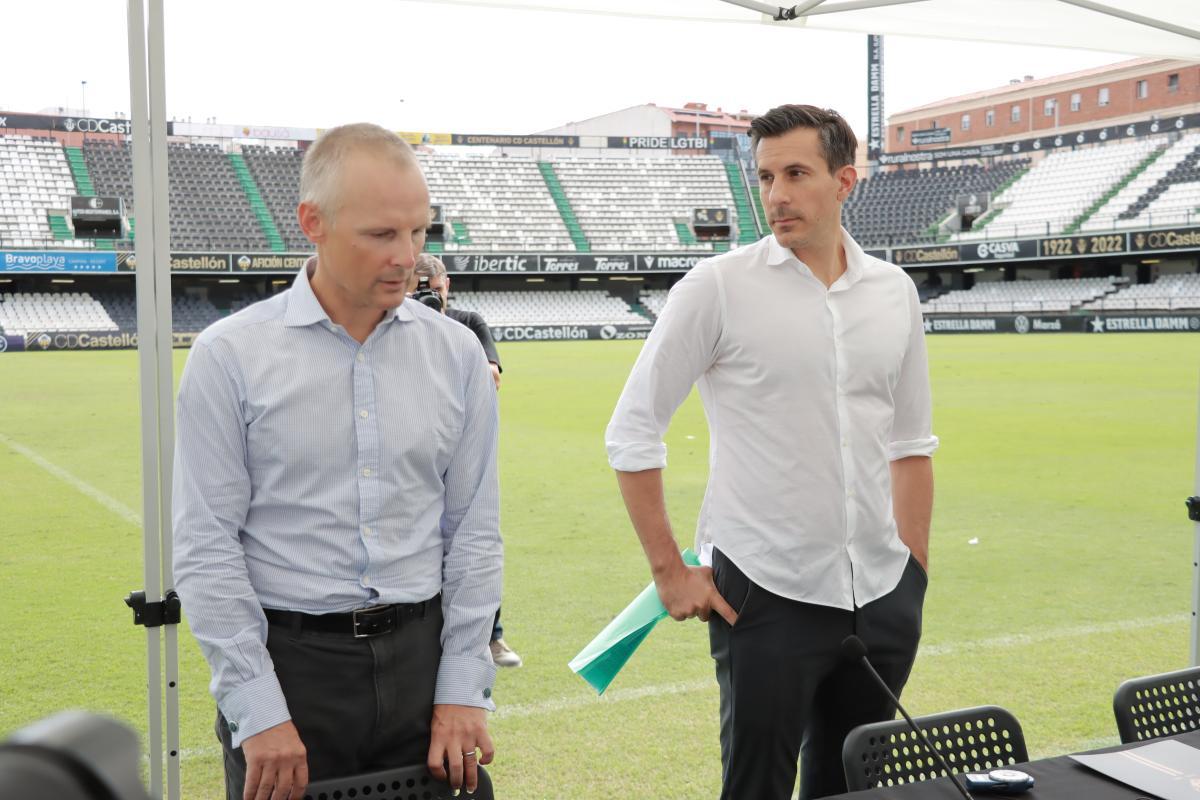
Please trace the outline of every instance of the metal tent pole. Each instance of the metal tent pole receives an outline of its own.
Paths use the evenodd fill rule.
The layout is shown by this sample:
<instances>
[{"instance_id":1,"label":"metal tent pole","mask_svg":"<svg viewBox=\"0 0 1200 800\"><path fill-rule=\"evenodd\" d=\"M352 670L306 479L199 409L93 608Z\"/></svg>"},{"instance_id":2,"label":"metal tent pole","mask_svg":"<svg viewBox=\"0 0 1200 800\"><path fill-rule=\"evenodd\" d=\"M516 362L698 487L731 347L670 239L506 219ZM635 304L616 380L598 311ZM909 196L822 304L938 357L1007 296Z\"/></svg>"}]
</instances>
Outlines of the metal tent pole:
<instances>
[{"instance_id":1,"label":"metal tent pole","mask_svg":"<svg viewBox=\"0 0 1200 800\"><path fill-rule=\"evenodd\" d=\"M1190 648L1189 659L1191 665L1200 665L1200 408L1198 408L1197 420L1196 465L1194 495L1187 500L1189 517L1193 522L1194 531L1193 552L1193 576Z\"/></svg>"},{"instance_id":2,"label":"metal tent pole","mask_svg":"<svg viewBox=\"0 0 1200 800\"><path fill-rule=\"evenodd\" d=\"M135 623L147 627L147 692L151 796L178 800L180 794L177 629L179 606L171 575L171 526L170 495L173 428L173 393L165 91L163 0L127 0L127 13L131 100L134 203L138 221L135 254L142 453L144 550L144 591L132 593L125 601L134 609ZM162 648L166 644L166 770L164 791ZM165 636L159 636L159 628L165 626Z\"/></svg>"}]
</instances>

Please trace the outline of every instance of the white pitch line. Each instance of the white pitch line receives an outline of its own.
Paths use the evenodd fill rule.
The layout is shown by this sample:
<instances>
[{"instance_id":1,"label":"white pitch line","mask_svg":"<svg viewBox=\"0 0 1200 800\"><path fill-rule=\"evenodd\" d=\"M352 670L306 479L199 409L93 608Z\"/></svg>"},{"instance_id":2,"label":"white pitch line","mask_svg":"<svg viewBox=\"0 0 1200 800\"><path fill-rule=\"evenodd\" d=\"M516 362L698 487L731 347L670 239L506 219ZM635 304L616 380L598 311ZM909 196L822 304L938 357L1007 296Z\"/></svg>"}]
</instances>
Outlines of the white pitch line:
<instances>
[{"instance_id":1,"label":"white pitch line","mask_svg":"<svg viewBox=\"0 0 1200 800\"><path fill-rule=\"evenodd\" d=\"M49 461L31 449L14 441L0 432L0 443L32 462L37 466L91 498L129 523L140 528L142 524L141 515L121 502L62 468Z\"/></svg>"},{"instance_id":2,"label":"white pitch line","mask_svg":"<svg viewBox=\"0 0 1200 800\"><path fill-rule=\"evenodd\" d=\"M1171 625L1187 621L1191 616L1186 613L1115 621L1110 623L1073 626L1046 630L1028 634L1012 634L967 641L922 647L918 657L941 657L973 650L994 650L1047 642L1053 640ZM612 690L601 696L586 694L555 698L538 702L499 707L493 716L498 719L521 718L617 702L702 691L716 690L715 678L702 680L655 685L626 689Z\"/></svg>"},{"instance_id":3,"label":"white pitch line","mask_svg":"<svg viewBox=\"0 0 1200 800\"><path fill-rule=\"evenodd\" d=\"M1050 629L1031 633L1022 633L998 636L980 640L926 646L919 649L919 656L929 656L933 657L956 654L962 651L984 649L988 650L1040 643L1059 639L1112 633L1181 623L1190 620L1190 613L1178 613L1169 615L1116 621Z\"/></svg>"},{"instance_id":4,"label":"white pitch line","mask_svg":"<svg viewBox=\"0 0 1200 800\"><path fill-rule=\"evenodd\" d=\"M1111 633L1177 624L1187 621L1191 615L1185 613L1115 621L1110 623L1073 626L1047 630L1031 634L1014 634L925 647L919 655L937 658L971 650L994 650L1047 642L1052 640ZM716 693L715 678L612 690L601 696L586 694L565 696L532 703L502 705L492 716L498 720L525 718L635 700L701 692ZM180 761L219 757L221 748L213 745L180 750ZM1087 741L1088 749L1112 743L1111 737Z\"/></svg>"}]
</instances>

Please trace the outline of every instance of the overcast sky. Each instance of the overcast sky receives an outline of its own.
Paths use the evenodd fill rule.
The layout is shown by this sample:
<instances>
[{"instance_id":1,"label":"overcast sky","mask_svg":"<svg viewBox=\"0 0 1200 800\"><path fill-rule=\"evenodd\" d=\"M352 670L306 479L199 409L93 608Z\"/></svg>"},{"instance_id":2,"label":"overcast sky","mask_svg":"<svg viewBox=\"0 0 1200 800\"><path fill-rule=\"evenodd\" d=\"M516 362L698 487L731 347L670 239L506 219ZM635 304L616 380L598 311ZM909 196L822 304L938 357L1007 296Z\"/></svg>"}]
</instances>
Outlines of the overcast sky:
<instances>
[{"instance_id":1,"label":"overcast sky","mask_svg":"<svg viewBox=\"0 0 1200 800\"><path fill-rule=\"evenodd\" d=\"M695 22L620 19L450 6L407 0L207 0L200 2L168 1L166 28L168 117L202 122L214 115L220 123L322 127L367 119L401 131L529 133L648 101L671 106L694 100L733 110L763 111L783 102L807 102L839 109L861 133L866 125L866 35ZM4 3L5 65L0 82L0 110L26 112L61 106L80 108L85 79L87 111L104 117L130 108L124 0L58 0L54 3ZM1130 55L888 36L885 40L885 111L892 113L950 96L998 86L1028 74L1039 78L1123 60Z\"/></svg>"}]
</instances>

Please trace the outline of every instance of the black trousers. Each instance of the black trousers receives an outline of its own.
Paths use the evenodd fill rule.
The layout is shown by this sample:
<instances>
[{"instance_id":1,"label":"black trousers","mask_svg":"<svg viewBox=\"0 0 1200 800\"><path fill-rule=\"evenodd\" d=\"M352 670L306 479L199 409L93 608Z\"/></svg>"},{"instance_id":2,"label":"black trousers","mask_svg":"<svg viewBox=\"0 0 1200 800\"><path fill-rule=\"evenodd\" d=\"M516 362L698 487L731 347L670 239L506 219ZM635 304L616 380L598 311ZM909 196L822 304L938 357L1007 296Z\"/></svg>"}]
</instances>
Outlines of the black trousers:
<instances>
[{"instance_id":1,"label":"black trousers","mask_svg":"<svg viewBox=\"0 0 1200 800\"><path fill-rule=\"evenodd\" d=\"M410 618L389 634L359 640L348 635L306 631L298 632L287 626L269 624L267 645L293 721L306 748L310 782L425 762L430 742L432 707L441 652L442 610L437 597L429 603L423 617ZM223 750L227 800L242 800L247 764L241 747L231 747L232 738L225 719L218 710L216 732Z\"/></svg>"},{"instance_id":2,"label":"black trousers","mask_svg":"<svg viewBox=\"0 0 1200 800\"><path fill-rule=\"evenodd\" d=\"M723 774L722 800L786 800L792 797L800 758L800 800L808 800L847 791L840 753L847 733L857 725L893 718L896 709L861 665L843 661L839 646L846 636L857 634L869 649L869 660L898 696L912 668L920 636L922 608L928 577L911 556L899 585L887 595L853 611L848 611L785 599L754 584L724 555L714 550L714 580L718 590L740 616L732 628L715 613L709 620L710 644L720 690L720 733Z\"/></svg>"}]
</instances>

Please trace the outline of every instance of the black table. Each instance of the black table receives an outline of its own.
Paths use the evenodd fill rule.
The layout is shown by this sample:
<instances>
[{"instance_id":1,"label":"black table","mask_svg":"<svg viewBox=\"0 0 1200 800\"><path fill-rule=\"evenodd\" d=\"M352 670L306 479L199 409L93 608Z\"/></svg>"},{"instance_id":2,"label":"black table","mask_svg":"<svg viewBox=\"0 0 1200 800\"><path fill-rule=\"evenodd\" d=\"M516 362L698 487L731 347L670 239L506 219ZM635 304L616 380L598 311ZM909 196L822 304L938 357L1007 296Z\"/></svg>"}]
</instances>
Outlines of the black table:
<instances>
[{"instance_id":1,"label":"black table","mask_svg":"<svg viewBox=\"0 0 1200 800\"><path fill-rule=\"evenodd\" d=\"M1013 797L1028 800L1132 800L1146 797L1145 794L1112 780L1077 763L1068 756L1060 756L1015 765L1010 768L1026 772L1035 779L1034 789ZM948 778L940 779L837 795L827 800L963 800ZM1200 730L1169 737L1191 746L1200 748ZM1133 748L1147 742L1098 749L1090 752L1097 753L1110 752ZM975 800L986 800L1005 796L978 793Z\"/></svg>"}]
</instances>

